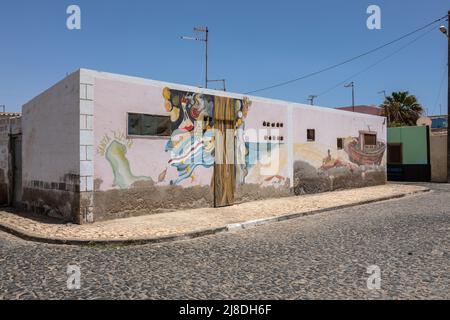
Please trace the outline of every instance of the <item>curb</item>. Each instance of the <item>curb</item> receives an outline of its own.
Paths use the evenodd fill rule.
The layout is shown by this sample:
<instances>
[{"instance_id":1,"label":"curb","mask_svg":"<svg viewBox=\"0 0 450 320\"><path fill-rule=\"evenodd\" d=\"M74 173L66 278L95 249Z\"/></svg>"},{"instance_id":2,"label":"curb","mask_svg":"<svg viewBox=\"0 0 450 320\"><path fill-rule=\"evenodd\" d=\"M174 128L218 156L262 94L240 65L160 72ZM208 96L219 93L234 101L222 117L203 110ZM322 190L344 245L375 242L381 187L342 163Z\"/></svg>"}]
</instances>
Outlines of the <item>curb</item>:
<instances>
[{"instance_id":1,"label":"curb","mask_svg":"<svg viewBox=\"0 0 450 320\"><path fill-rule=\"evenodd\" d=\"M0 223L0 230L11 234L24 240L42 243L62 245L92 246L97 245L101 246L114 245L134 245L153 244L192 239L225 232L235 232L241 230L247 229L269 224L325 212L347 208L373 203L402 198L411 195L429 192L432 190L425 189L397 195L389 196L348 204L300 213L293 213L280 216L247 221L240 223L229 224L225 226L165 236L159 237L139 239L128 239L98 240L62 239L58 238L44 237L31 233L20 231L11 226Z\"/></svg>"}]
</instances>

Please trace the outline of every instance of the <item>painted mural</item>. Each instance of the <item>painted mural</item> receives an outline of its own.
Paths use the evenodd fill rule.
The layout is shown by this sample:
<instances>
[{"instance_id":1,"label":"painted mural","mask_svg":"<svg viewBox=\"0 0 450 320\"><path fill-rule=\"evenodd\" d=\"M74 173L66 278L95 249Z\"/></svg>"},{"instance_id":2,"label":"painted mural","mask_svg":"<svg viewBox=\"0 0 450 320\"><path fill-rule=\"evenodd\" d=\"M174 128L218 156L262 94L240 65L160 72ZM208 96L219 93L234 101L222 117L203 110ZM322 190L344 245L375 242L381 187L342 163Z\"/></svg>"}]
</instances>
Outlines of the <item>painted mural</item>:
<instances>
[{"instance_id":1,"label":"painted mural","mask_svg":"<svg viewBox=\"0 0 450 320\"><path fill-rule=\"evenodd\" d=\"M148 181L152 179L144 176L136 176L132 173L129 161L126 156L127 152L132 146L132 140L127 139L124 133L112 131L112 135L104 135L97 149L97 153L105 157L111 167L114 177L113 186L122 189L128 188L138 181Z\"/></svg>"},{"instance_id":2,"label":"painted mural","mask_svg":"<svg viewBox=\"0 0 450 320\"><path fill-rule=\"evenodd\" d=\"M194 182L196 178L195 172L197 167L209 168L213 166L215 162L215 118L214 113L217 97L210 95L169 89L167 87L163 89L164 106L165 111L169 112L172 125L172 133L170 138L165 147L165 151L170 154L170 158L165 169L159 175L158 182L165 181L169 168L174 167L177 171L177 177L170 180L170 184L177 185L189 179ZM231 99L234 109L235 133L234 137L235 141L235 155L237 159L245 159L241 161L237 160L237 177L239 177L239 181L243 181L247 174L245 158L248 152L248 148L244 142L245 119L247 116L252 102L246 98L243 99Z\"/></svg>"},{"instance_id":3,"label":"painted mural","mask_svg":"<svg viewBox=\"0 0 450 320\"><path fill-rule=\"evenodd\" d=\"M379 166L383 158L386 148L386 143L382 141L377 141L375 145L371 148L367 148L360 137L353 139L345 145L345 150L349 157L350 161L359 165L375 165Z\"/></svg>"},{"instance_id":4,"label":"painted mural","mask_svg":"<svg viewBox=\"0 0 450 320\"><path fill-rule=\"evenodd\" d=\"M386 142L377 139L373 144L365 146L363 141L364 133L361 133L359 137L351 137L343 138L341 149L334 148L315 142L294 145L295 162L294 165L294 192L297 194L323 192L342 188L357 187L374 184L384 183L385 179L385 158ZM375 132L373 132L375 138Z\"/></svg>"}]
</instances>

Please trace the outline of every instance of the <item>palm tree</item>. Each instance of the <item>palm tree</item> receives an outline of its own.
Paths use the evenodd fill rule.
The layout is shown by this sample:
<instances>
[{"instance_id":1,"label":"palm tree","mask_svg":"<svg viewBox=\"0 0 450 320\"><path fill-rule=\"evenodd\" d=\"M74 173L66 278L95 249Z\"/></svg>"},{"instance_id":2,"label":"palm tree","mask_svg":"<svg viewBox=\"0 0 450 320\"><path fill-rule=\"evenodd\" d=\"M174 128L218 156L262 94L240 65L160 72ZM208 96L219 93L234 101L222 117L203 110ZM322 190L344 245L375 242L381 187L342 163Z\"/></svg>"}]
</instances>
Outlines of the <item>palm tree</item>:
<instances>
[{"instance_id":1,"label":"palm tree","mask_svg":"<svg viewBox=\"0 0 450 320\"><path fill-rule=\"evenodd\" d=\"M388 121L388 127L405 126L415 126L417 121L419 117L423 114L424 110L414 95L410 95L408 91L400 92L393 92L391 95L386 97L384 102L381 107L383 115L387 117Z\"/></svg>"}]
</instances>

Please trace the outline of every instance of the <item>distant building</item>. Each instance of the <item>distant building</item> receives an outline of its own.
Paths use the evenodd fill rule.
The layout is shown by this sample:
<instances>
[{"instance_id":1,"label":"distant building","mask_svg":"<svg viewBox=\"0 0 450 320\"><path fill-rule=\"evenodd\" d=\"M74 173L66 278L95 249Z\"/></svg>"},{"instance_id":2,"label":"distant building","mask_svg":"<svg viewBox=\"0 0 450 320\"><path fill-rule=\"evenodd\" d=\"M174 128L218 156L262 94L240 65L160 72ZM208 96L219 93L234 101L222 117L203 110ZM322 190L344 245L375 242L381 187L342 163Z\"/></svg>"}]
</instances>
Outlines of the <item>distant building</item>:
<instances>
[{"instance_id":1,"label":"distant building","mask_svg":"<svg viewBox=\"0 0 450 320\"><path fill-rule=\"evenodd\" d=\"M7 118L11 118L20 117L21 115L20 113L6 112L0 112L0 119Z\"/></svg>"},{"instance_id":2,"label":"distant building","mask_svg":"<svg viewBox=\"0 0 450 320\"><path fill-rule=\"evenodd\" d=\"M388 143L387 152L387 170L388 180L393 181L431 181L430 138L430 131L428 126L406 126L404 127L392 127L387 129L387 139Z\"/></svg>"},{"instance_id":3,"label":"distant building","mask_svg":"<svg viewBox=\"0 0 450 320\"><path fill-rule=\"evenodd\" d=\"M434 129L439 129L448 128L448 116L446 115L437 115L435 116L430 116L429 118L431 119L432 123L431 128Z\"/></svg>"},{"instance_id":4,"label":"distant building","mask_svg":"<svg viewBox=\"0 0 450 320\"><path fill-rule=\"evenodd\" d=\"M349 106L339 107L335 108L335 109L360 113L374 115L381 116L382 114L382 110L380 107L373 105L356 105L358 106L354 106L354 110L353 106Z\"/></svg>"}]
</instances>

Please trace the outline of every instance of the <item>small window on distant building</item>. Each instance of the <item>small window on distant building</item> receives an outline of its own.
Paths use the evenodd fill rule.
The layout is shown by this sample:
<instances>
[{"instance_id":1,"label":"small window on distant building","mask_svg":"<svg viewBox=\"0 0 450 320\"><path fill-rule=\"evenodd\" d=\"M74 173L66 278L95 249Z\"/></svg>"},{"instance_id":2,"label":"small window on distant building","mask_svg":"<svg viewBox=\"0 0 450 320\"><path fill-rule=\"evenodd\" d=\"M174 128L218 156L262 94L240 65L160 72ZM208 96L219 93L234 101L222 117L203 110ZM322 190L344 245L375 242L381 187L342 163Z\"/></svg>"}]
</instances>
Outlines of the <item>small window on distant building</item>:
<instances>
[{"instance_id":1,"label":"small window on distant building","mask_svg":"<svg viewBox=\"0 0 450 320\"><path fill-rule=\"evenodd\" d=\"M367 146L376 146L376 134L364 134L364 145Z\"/></svg>"},{"instance_id":2,"label":"small window on distant building","mask_svg":"<svg viewBox=\"0 0 450 320\"><path fill-rule=\"evenodd\" d=\"M388 143L387 152L387 163L390 164L402 164L402 144L400 143Z\"/></svg>"},{"instance_id":3,"label":"small window on distant building","mask_svg":"<svg viewBox=\"0 0 450 320\"><path fill-rule=\"evenodd\" d=\"M307 129L307 141L310 142L315 141L315 129Z\"/></svg>"},{"instance_id":4,"label":"small window on distant building","mask_svg":"<svg viewBox=\"0 0 450 320\"><path fill-rule=\"evenodd\" d=\"M337 138L337 148L338 150L342 150L343 148L343 138Z\"/></svg>"},{"instance_id":5,"label":"small window on distant building","mask_svg":"<svg viewBox=\"0 0 450 320\"><path fill-rule=\"evenodd\" d=\"M128 135L133 136L155 136L166 137L171 135L171 124L170 117L168 116L153 115L132 113L128 113Z\"/></svg>"}]
</instances>

